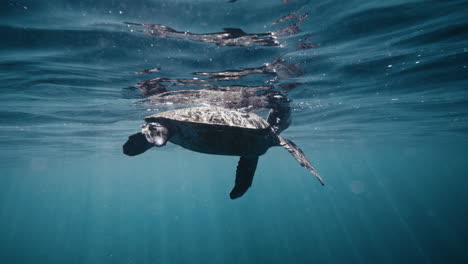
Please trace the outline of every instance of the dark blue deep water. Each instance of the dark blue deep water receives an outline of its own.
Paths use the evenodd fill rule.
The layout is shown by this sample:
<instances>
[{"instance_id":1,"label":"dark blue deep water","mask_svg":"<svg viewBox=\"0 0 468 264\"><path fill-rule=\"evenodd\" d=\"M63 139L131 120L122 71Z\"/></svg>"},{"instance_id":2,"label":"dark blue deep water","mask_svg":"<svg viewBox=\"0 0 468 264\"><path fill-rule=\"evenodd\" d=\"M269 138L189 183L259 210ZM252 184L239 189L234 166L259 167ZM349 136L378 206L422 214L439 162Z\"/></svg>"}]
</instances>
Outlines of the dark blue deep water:
<instances>
[{"instance_id":1,"label":"dark blue deep water","mask_svg":"<svg viewBox=\"0 0 468 264\"><path fill-rule=\"evenodd\" d=\"M289 1L274 0L229 2L220 0L135 1L1 0L0 9L0 263L417 263L468 263L468 1L407 0ZM273 148L260 158L253 185L243 197L231 201L228 194L233 185L238 157L194 153L173 144L131 158L122 154L122 146L128 136L138 131L146 115L179 107L175 104L150 105L136 84L155 78L168 78L167 90L204 89L203 83L184 86L184 81L206 78L193 72L219 72L258 68L280 55L284 63L295 64L294 70L248 75L239 79L210 83L214 85L274 86L278 91L290 84L298 85L284 92L292 101L292 124L281 134L301 147L326 182L323 187L282 148ZM224 33L223 28L238 28L237 34L274 32L298 22L300 14L305 14L296 31L277 37L278 45L245 42L240 46L191 39L189 34ZM137 23L165 25L183 34L149 35L151 29ZM271 24L292 12L297 17L275 24ZM155 67L160 71L147 74L135 74Z\"/></svg>"}]
</instances>

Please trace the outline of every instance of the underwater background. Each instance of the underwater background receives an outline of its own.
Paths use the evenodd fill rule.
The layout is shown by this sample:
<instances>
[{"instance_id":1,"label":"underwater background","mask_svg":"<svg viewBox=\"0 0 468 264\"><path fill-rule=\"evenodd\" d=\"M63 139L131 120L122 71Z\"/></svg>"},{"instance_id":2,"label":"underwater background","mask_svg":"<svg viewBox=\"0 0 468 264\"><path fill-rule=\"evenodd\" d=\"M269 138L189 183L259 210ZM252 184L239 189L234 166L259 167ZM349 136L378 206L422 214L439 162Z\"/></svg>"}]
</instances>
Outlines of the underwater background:
<instances>
[{"instance_id":1,"label":"underwater background","mask_svg":"<svg viewBox=\"0 0 468 264\"><path fill-rule=\"evenodd\" d=\"M1 0L0 5L0 254L0 263L433 263L468 263L468 40L468 1L383 1L361 0L339 1L246 1L139 1ZM132 157L123 155L122 146L128 136L138 131L146 115L178 107L149 105L137 87L139 83L152 78L195 79L192 73L258 68L283 53L285 62L298 63L296 74L254 74L227 83L247 86L301 84L287 92L292 108L292 124L281 134L299 145L326 182L323 187L282 148L273 148L260 158L253 185L243 197L231 201L228 194L234 183L237 157L208 155L192 152L172 144ZM220 44L145 34L144 29L132 23L161 24L182 32L201 33L223 32L223 28L238 28L247 33L273 32L295 22L288 20L284 26L271 23L294 12L310 15L297 27L301 30L278 38L280 45L224 46ZM135 74L156 68L151 74Z\"/></svg>"}]
</instances>

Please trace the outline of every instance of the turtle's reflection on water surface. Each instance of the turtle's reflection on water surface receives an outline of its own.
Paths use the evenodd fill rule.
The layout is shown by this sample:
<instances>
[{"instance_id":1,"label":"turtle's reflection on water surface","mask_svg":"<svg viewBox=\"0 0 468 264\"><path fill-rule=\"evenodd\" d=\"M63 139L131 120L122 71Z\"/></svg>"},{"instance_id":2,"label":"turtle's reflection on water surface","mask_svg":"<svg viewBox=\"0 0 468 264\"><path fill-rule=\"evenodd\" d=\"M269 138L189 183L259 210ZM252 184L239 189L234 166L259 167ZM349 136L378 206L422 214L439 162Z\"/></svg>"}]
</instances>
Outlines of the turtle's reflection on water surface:
<instances>
[{"instance_id":1,"label":"turtle's reflection on water surface","mask_svg":"<svg viewBox=\"0 0 468 264\"><path fill-rule=\"evenodd\" d=\"M287 128L290 123L290 101L287 97L287 93L303 83L296 82L284 83L289 78L298 77L304 74L300 66L310 61L310 59L295 63L290 63L283 59L285 55L301 50L309 49L316 46L305 42L308 38L297 44L298 49L278 55L273 60L258 67L241 69L233 69L215 72L195 72L191 74L206 78L179 79L158 77L140 82L134 86L140 90L145 103L152 105L205 106L216 106L248 112L263 109L270 109L267 121L280 132ZM239 81L248 75L267 75L271 79L265 84L256 86L250 85L220 85L219 83L230 81ZM146 74L160 72L159 68L143 70L136 74Z\"/></svg>"},{"instance_id":2,"label":"turtle's reflection on water surface","mask_svg":"<svg viewBox=\"0 0 468 264\"><path fill-rule=\"evenodd\" d=\"M296 22L273 32L253 33L247 33L243 30L239 28L223 28L223 32L205 33L194 33L186 31L179 31L164 25L158 24L149 24L129 22L124 22L129 26L136 26L141 28L141 32L148 35L161 38L169 38L208 43L212 43L221 46L282 46L281 39L279 38L294 35L300 32L299 26L308 18L309 14L307 13L300 13L303 8L302 8L273 22L272 25L283 23L290 21L296 21Z\"/></svg>"}]
</instances>

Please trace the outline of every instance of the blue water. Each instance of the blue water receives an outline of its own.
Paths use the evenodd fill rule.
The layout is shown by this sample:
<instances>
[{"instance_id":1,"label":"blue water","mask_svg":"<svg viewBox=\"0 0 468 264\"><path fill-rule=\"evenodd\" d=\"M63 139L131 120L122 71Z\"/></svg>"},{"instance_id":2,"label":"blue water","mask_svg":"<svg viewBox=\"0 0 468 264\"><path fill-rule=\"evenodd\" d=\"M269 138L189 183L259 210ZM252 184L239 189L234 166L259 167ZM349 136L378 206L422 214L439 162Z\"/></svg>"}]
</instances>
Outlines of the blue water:
<instances>
[{"instance_id":1,"label":"blue water","mask_svg":"<svg viewBox=\"0 0 468 264\"><path fill-rule=\"evenodd\" d=\"M5 0L0 3L0 250L0 263L461 263L468 263L467 191L468 151L468 1L379 1L363 0L341 1L173 1L47 1ZM238 157L206 155L189 151L173 144L131 158L122 154L122 145L130 134L136 133L145 116L168 108L146 104L135 84L152 78L191 79L194 72L215 72L259 67L285 52L284 61L305 63L299 66L303 74L280 76L257 74L225 83L247 85L302 83L286 94L292 101L292 124L281 134L301 147L326 182L323 187L282 148L273 148L260 158L252 188L241 198L231 201L228 194L233 185ZM272 32L285 26L271 23L296 10L310 15L299 27L301 32L279 38L280 46L228 46L144 34L141 28L123 22L161 24L183 32L204 33L222 32L224 28L239 28L248 33ZM156 66L161 70L148 75L134 74ZM306 41L315 47L296 51L296 45Z\"/></svg>"}]
</instances>

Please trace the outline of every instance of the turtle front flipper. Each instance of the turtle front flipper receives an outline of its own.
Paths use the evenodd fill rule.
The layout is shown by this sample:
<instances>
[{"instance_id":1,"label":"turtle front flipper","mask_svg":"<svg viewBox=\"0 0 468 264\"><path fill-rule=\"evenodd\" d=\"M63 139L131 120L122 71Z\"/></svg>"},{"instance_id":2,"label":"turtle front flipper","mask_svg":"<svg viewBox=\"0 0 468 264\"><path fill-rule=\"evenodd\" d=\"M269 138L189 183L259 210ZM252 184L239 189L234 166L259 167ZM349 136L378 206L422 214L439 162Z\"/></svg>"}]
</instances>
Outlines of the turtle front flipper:
<instances>
[{"instance_id":1,"label":"turtle front flipper","mask_svg":"<svg viewBox=\"0 0 468 264\"><path fill-rule=\"evenodd\" d=\"M246 157L242 156L238 163L236 174L235 186L230 193L230 198L235 199L241 197L248 189L251 186L257 165L259 156L251 157Z\"/></svg>"},{"instance_id":2,"label":"turtle front flipper","mask_svg":"<svg viewBox=\"0 0 468 264\"><path fill-rule=\"evenodd\" d=\"M324 184L323 180L320 176L310 163L305 155L302 151L296 144L291 141L283 138L279 136L278 137L280 141L280 146L284 147L286 149L291 153L301 166L309 170L313 175L317 177L317 178L323 186Z\"/></svg>"},{"instance_id":3,"label":"turtle front flipper","mask_svg":"<svg viewBox=\"0 0 468 264\"><path fill-rule=\"evenodd\" d=\"M143 153L147 150L154 146L154 145L148 142L145 136L140 132L129 136L127 141L123 146L123 153L129 156L135 156Z\"/></svg>"}]
</instances>

